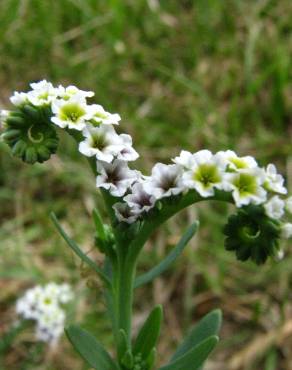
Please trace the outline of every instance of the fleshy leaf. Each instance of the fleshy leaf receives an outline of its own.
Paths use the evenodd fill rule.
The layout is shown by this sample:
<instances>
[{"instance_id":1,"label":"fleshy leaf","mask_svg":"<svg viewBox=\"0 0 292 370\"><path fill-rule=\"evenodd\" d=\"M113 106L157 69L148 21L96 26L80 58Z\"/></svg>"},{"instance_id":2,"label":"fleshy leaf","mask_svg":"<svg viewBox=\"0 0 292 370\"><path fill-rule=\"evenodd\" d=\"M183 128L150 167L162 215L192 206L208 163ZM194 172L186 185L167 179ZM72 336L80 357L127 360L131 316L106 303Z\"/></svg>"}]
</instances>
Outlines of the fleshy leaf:
<instances>
[{"instance_id":1,"label":"fleshy leaf","mask_svg":"<svg viewBox=\"0 0 292 370\"><path fill-rule=\"evenodd\" d=\"M142 359L147 359L150 353L155 346L159 335L163 315L162 308L159 304L152 310L144 324L140 330L133 348L133 355L141 354Z\"/></svg>"},{"instance_id":2,"label":"fleshy leaf","mask_svg":"<svg viewBox=\"0 0 292 370\"><path fill-rule=\"evenodd\" d=\"M218 336L211 336L187 352L182 356L173 361L167 365L163 366L158 370L196 370L200 369L202 365L203 365L207 358L218 342Z\"/></svg>"},{"instance_id":3,"label":"fleshy leaf","mask_svg":"<svg viewBox=\"0 0 292 370\"><path fill-rule=\"evenodd\" d=\"M190 331L189 333L180 345L174 354L171 359L173 361L180 357L186 353L192 348L196 346L207 338L213 335L218 335L221 326L222 320L222 314L220 310L213 310L202 318Z\"/></svg>"},{"instance_id":4,"label":"fleshy leaf","mask_svg":"<svg viewBox=\"0 0 292 370\"><path fill-rule=\"evenodd\" d=\"M174 249L169 253L167 257L156 266L152 269L146 273L138 277L135 282L135 287L141 286L151 281L158 276L167 270L172 263L178 258L190 240L194 235L198 228L200 222L197 221L191 225L184 234Z\"/></svg>"},{"instance_id":5,"label":"fleshy leaf","mask_svg":"<svg viewBox=\"0 0 292 370\"><path fill-rule=\"evenodd\" d=\"M97 370L118 370L117 366L106 350L103 347L95 338L93 335L79 327L74 325L72 325L65 329L66 334L71 343L75 349L86 362L92 367Z\"/></svg>"}]
</instances>

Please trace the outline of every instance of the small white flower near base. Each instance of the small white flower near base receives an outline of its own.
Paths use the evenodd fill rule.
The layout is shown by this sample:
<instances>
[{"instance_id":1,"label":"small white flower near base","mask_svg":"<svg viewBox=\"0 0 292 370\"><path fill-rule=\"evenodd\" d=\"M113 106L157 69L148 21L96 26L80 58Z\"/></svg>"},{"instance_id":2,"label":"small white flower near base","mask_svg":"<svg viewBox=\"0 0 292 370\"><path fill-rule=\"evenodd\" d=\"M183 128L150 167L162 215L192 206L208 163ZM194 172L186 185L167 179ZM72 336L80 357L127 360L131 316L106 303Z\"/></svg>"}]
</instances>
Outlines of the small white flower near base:
<instances>
[{"instance_id":1,"label":"small white flower near base","mask_svg":"<svg viewBox=\"0 0 292 370\"><path fill-rule=\"evenodd\" d=\"M267 215L268 216L274 219L280 219L284 214L285 202L277 196L273 196L269 201L264 204L265 211Z\"/></svg>"},{"instance_id":2,"label":"small white flower near base","mask_svg":"<svg viewBox=\"0 0 292 370\"><path fill-rule=\"evenodd\" d=\"M41 341L47 342L51 346L55 345L63 331L65 323L65 312L61 305L61 304L66 303L73 299L73 292L68 284L63 284L59 285L53 282L43 286L37 286L29 290L20 298L16 301L16 312L24 319L34 320L36 324L36 338Z\"/></svg>"},{"instance_id":3,"label":"small white flower near base","mask_svg":"<svg viewBox=\"0 0 292 370\"><path fill-rule=\"evenodd\" d=\"M224 170L225 172L226 165L219 156L215 156L208 150L201 150L193 155L188 165L191 169L183 173L182 178L183 183L186 188L190 189L194 189L203 197L209 197L214 195L216 189L223 189L225 185Z\"/></svg>"},{"instance_id":4,"label":"small white flower near base","mask_svg":"<svg viewBox=\"0 0 292 370\"><path fill-rule=\"evenodd\" d=\"M85 138L85 140L79 143L79 151L84 155L90 157L95 156L98 160L110 163L120 152L123 148L122 142L112 126L104 126L96 127L88 126L82 131Z\"/></svg>"},{"instance_id":5,"label":"small white flower near base","mask_svg":"<svg viewBox=\"0 0 292 370\"><path fill-rule=\"evenodd\" d=\"M292 236L292 223L286 223L282 225L281 230L281 237L283 237L285 239L291 238Z\"/></svg>"},{"instance_id":6,"label":"small white flower near base","mask_svg":"<svg viewBox=\"0 0 292 370\"><path fill-rule=\"evenodd\" d=\"M84 100L77 95L73 95L70 99L66 100L57 100L53 101L52 106L52 111L54 115L51 119L53 123L62 128L66 128L73 129L81 131L86 127L87 122L91 119L91 115L89 112L88 106Z\"/></svg>"},{"instance_id":7,"label":"small white flower near base","mask_svg":"<svg viewBox=\"0 0 292 370\"><path fill-rule=\"evenodd\" d=\"M256 205L264 203L266 201L267 193L262 186L264 182L265 178L265 174L263 170L259 168L251 168L253 169L240 170L239 172L231 173L227 173L225 176L226 180L224 188L225 191L232 191L232 195L234 200L237 207L239 207L250 204L256 204Z\"/></svg>"},{"instance_id":8,"label":"small white flower near base","mask_svg":"<svg viewBox=\"0 0 292 370\"><path fill-rule=\"evenodd\" d=\"M185 190L185 189L181 181L182 170L181 166L175 164L169 165L158 163L152 168L151 176L144 182L144 188L146 192L152 195L157 199L174 195L177 195Z\"/></svg>"},{"instance_id":9,"label":"small white flower near base","mask_svg":"<svg viewBox=\"0 0 292 370\"><path fill-rule=\"evenodd\" d=\"M284 179L282 175L278 174L275 165L271 164L269 164L266 169L266 179L264 185L267 190L270 191L281 194L287 194L287 190L285 186L284 185Z\"/></svg>"},{"instance_id":10,"label":"small white flower near base","mask_svg":"<svg viewBox=\"0 0 292 370\"><path fill-rule=\"evenodd\" d=\"M97 161L97 171L99 174L96 178L96 187L105 189L109 191L111 195L118 197L123 196L131 185L138 180L140 175L137 171L129 169L127 163L123 161L116 160L112 163Z\"/></svg>"},{"instance_id":11,"label":"small white flower near base","mask_svg":"<svg viewBox=\"0 0 292 370\"><path fill-rule=\"evenodd\" d=\"M113 207L115 214L118 220L118 221L123 222L130 224L134 223L137 220L138 216L137 212L126 203L119 202L114 204Z\"/></svg>"},{"instance_id":12,"label":"small white flower near base","mask_svg":"<svg viewBox=\"0 0 292 370\"><path fill-rule=\"evenodd\" d=\"M118 125L121 118L119 114L115 113L113 114L106 111L104 109L101 105L96 104L92 104L91 106L90 104L90 111L92 116L91 120L91 124L94 126L99 126L103 124L106 125Z\"/></svg>"}]
</instances>

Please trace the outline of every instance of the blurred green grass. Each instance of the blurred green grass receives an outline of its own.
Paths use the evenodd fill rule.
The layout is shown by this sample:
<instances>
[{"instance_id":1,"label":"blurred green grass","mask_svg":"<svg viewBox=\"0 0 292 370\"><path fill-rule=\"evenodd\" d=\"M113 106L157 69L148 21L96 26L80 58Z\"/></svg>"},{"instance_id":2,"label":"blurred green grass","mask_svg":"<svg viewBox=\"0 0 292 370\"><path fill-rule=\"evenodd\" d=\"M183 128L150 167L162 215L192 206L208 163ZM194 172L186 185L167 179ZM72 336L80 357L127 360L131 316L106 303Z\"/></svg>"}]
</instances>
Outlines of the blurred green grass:
<instances>
[{"instance_id":1,"label":"blurred green grass","mask_svg":"<svg viewBox=\"0 0 292 370\"><path fill-rule=\"evenodd\" d=\"M214 150L233 148L241 154L253 154L263 166L273 160L287 179L291 179L291 113L292 107L291 66L292 39L291 34L292 1L197 0L169 1L147 0L112 0L108 1L82 0L7 0L0 2L0 102L3 107L9 107L8 98L12 91L27 88L29 82L46 78L56 83L73 84L96 92L96 100L112 112L119 112L123 119L121 130L133 135L136 149L142 154L137 164L147 172L156 161L168 161L183 149L194 151L204 148ZM69 280L79 293L77 303L70 316L71 321L75 317L110 343L108 325L105 321L101 295L95 296L97 282L92 277L80 278L80 267L55 232L47 215L54 209L74 237L89 251L93 245L90 213L95 203L102 207L86 162L78 156L73 142L63 137L58 156L44 166L31 167L11 158L5 146L0 143L0 285L1 316L0 331L5 330L14 319L13 305L16 298L26 287L52 279ZM141 269L146 269L172 247L187 223L199 216L201 223L200 233L174 268L149 288L138 292L136 326L152 301L167 303L166 322L161 343L161 358L166 358L186 327L211 308L222 307L225 315L222 344L215 356L214 369L227 367L226 361L251 343L259 334L280 327L291 320L291 253L280 263L272 263L260 269L236 262L223 248L222 228L227 208L218 204L203 204L171 221L160 234L154 235L141 259ZM283 341L270 352L271 346L259 348L259 360L251 356L244 369L289 369L289 343ZM60 350L45 362L26 368L53 370L83 368L64 340ZM18 369L25 357L25 346L21 340L5 358L5 369Z\"/></svg>"}]
</instances>

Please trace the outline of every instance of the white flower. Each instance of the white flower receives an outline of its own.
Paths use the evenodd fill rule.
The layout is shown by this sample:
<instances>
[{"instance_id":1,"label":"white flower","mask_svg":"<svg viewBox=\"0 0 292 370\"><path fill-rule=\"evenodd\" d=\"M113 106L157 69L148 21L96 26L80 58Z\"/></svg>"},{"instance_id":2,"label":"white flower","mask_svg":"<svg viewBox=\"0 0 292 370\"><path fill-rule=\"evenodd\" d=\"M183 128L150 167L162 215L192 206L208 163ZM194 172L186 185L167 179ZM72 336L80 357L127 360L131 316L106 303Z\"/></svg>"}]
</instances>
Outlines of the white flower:
<instances>
[{"instance_id":1,"label":"white flower","mask_svg":"<svg viewBox=\"0 0 292 370\"><path fill-rule=\"evenodd\" d=\"M268 216L274 219L280 219L284 214L284 212L285 202L277 196L273 196L268 202L264 204L265 211L267 215Z\"/></svg>"},{"instance_id":2,"label":"white flower","mask_svg":"<svg viewBox=\"0 0 292 370\"><path fill-rule=\"evenodd\" d=\"M235 152L231 150L226 150L228 151L220 151L216 153L216 156L220 157L226 163L227 169L233 170L237 170L254 168L258 167L256 160L251 156L249 156L239 157Z\"/></svg>"},{"instance_id":3,"label":"white flower","mask_svg":"<svg viewBox=\"0 0 292 370\"><path fill-rule=\"evenodd\" d=\"M144 188L146 192L152 195L157 199L174 195L176 195L184 191L185 189L181 181L182 170L181 166L175 164L169 165L158 163L152 168L151 176L144 182Z\"/></svg>"},{"instance_id":4,"label":"white flower","mask_svg":"<svg viewBox=\"0 0 292 370\"><path fill-rule=\"evenodd\" d=\"M28 92L27 94L27 98L29 102L36 106L42 106L51 104L58 96L59 92L59 90L53 87L52 83L45 81L47 80L43 80L37 83L31 83L30 86L31 86L33 90Z\"/></svg>"},{"instance_id":5,"label":"white flower","mask_svg":"<svg viewBox=\"0 0 292 370\"><path fill-rule=\"evenodd\" d=\"M85 101L77 95L73 95L70 99L66 100L57 100L53 101L52 106L52 111L54 115L50 120L57 125L62 128L66 128L67 127L71 129L75 129L81 131L86 127L86 124L91 117L88 107Z\"/></svg>"},{"instance_id":6,"label":"white flower","mask_svg":"<svg viewBox=\"0 0 292 370\"><path fill-rule=\"evenodd\" d=\"M47 342L51 345L56 344L63 331L65 320L65 313L61 306L61 304L73 299L73 294L69 284L63 284L59 285L55 283L50 283L43 287L37 286L28 290L23 297L19 298L16 304L16 312L25 319L35 320L36 326L36 335L37 339Z\"/></svg>"},{"instance_id":7,"label":"white flower","mask_svg":"<svg viewBox=\"0 0 292 370\"><path fill-rule=\"evenodd\" d=\"M292 214L292 196L290 196L290 197L286 199L286 202L285 207L287 211L291 214Z\"/></svg>"},{"instance_id":8,"label":"white flower","mask_svg":"<svg viewBox=\"0 0 292 370\"><path fill-rule=\"evenodd\" d=\"M36 334L37 339L41 341L48 342L52 346L57 344L57 342L63 331L65 323L65 313L60 307L56 307L50 311L43 313L37 323Z\"/></svg>"},{"instance_id":9,"label":"white flower","mask_svg":"<svg viewBox=\"0 0 292 370\"><path fill-rule=\"evenodd\" d=\"M263 183L265 179L265 174L263 170L259 168L252 168L250 169L240 170L239 172L231 173L227 173L225 176L226 180L224 188L225 191L232 191L233 198L237 207L250 204L260 204L266 201L266 197L267 193L262 187Z\"/></svg>"},{"instance_id":10,"label":"white flower","mask_svg":"<svg viewBox=\"0 0 292 370\"><path fill-rule=\"evenodd\" d=\"M120 197L124 195L129 187L139 178L138 172L134 170L130 170L126 162L117 160L116 159L113 163L109 163L97 161L97 171L99 174L96 179L96 186L99 188L103 188L109 191L113 196Z\"/></svg>"},{"instance_id":11,"label":"white flower","mask_svg":"<svg viewBox=\"0 0 292 370\"><path fill-rule=\"evenodd\" d=\"M282 225L281 230L281 237L287 239L292 237L292 223L286 223Z\"/></svg>"},{"instance_id":12,"label":"white flower","mask_svg":"<svg viewBox=\"0 0 292 370\"><path fill-rule=\"evenodd\" d=\"M59 97L63 100L70 100L72 96L77 96L85 101L86 99L94 96L94 92L81 90L75 86L71 85L65 88L63 86L59 85L58 90Z\"/></svg>"},{"instance_id":13,"label":"white flower","mask_svg":"<svg viewBox=\"0 0 292 370\"><path fill-rule=\"evenodd\" d=\"M27 93L21 92L20 93L16 91L10 98L11 103L16 106L20 106L25 104L29 102L28 101Z\"/></svg>"},{"instance_id":14,"label":"white flower","mask_svg":"<svg viewBox=\"0 0 292 370\"><path fill-rule=\"evenodd\" d=\"M287 194L287 189L283 186L284 182L284 179L282 175L278 174L275 165L271 164L269 164L266 169L266 179L264 185L267 190L281 194Z\"/></svg>"},{"instance_id":15,"label":"white flower","mask_svg":"<svg viewBox=\"0 0 292 370\"><path fill-rule=\"evenodd\" d=\"M102 124L109 125L118 125L121 118L119 114L112 114L104 110L104 108L100 105L96 104L92 104L91 106L90 104L90 112L92 116L91 122L94 126L98 126Z\"/></svg>"},{"instance_id":16,"label":"white flower","mask_svg":"<svg viewBox=\"0 0 292 370\"><path fill-rule=\"evenodd\" d=\"M192 188L196 190L202 197L206 197L213 196L215 192L215 188L219 189L223 189L225 185L224 170L225 172L226 165L219 156L215 156L208 150L202 150L192 155L192 158L189 158L188 166L190 169L183 173L182 180L186 188Z\"/></svg>"},{"instance_id":17,"label":"white flower","mask_svg":"<svg viewBox=\"0 0 292 370\"><path fill-rule=\"evenodd\" d=\"M138 216L137 212L136 212L126 203L118 202L120 203L115 203L113 206L114 211L117 218L120 222L125 222L129 224L133 223L137 220Z\"/></svg>"},{"instance_id":18,"label":"white flower","mask_svg":"<svg viewBox=\"0 0 292 370\"><path fill-rule=\"evenodd\" d=\"M146 192L143 182L136 182L131 189L131 193L127 195L123 198L126 202L132 209L134 213L138 213L147 212L152 208L154 207L156 199L153 195Z\"/></svg>"},{"instance_id":19,"label":"white flower","mask_svg":"<svg viewBox=\"0 0 292 370\"><path fill-rule=\"evenodd\" d=\"M119 137L121 144L122 148L117 155L117 157L116 158L123 161L134 161L140 156L132 146L132 139L130 135L124 134L120 134Z\"/></svg>"},{"instance_id":20,"label":"white flower","mask_svg":"<svg viewBox=\"0 0 292 370\"><path fill-rule=\"evenodd\" d=\"M80 142L79 147L79 151L86 156L90 157L95 155L98 160L110 163L121 151L124 147L119 137L116 133L112 126L107 126L93 127L89 126L83 130L83 134L85 137L84 141Z\"/></svg>"},{"instance_id":21,"label":"white flower","mask_svg":"<svg viewBox=\"0 0 292 370\"><path fill-rule=\"evenodd\" d=\"M194 154L184 150L182 150L179 156L178 156L171 160L176 164L181 165L183 168L188 169L190 170L192 167L194 159Z\"/></svg>"}]
</instances>

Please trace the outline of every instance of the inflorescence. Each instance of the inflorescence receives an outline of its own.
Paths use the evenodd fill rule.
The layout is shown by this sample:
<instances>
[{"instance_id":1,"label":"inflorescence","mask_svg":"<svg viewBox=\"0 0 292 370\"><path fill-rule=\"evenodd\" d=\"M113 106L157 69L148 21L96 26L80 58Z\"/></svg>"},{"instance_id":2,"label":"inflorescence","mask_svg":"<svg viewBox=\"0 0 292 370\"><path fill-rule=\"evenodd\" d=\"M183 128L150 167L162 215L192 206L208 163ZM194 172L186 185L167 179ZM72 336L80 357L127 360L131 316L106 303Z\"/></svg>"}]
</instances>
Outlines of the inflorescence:
<instances>
[{"instance_id":1,"label":"inflorescence","mask_svg":"<svg viewBox=\"0 0 292 370\"><path fill-rule=\"evenodd\" d=\"M66 304L73 299L73 293L70 286L67 284L58 284L51 282L44 286L36 286L26 291L24 295L16 301L16 312L25 320L33 320L36 324L36 329L35 333L37 340L49 343L51 345L55 345L57 342L64 329L66 315L62 305Z\"/></svg>"},{"instance_id":2,"label":"inflorescence","mask_svg":"<svg viewBox=\"0 0 292 370\"><path fill-rule=\"evenodd\" d=\"M147 176L128 166L128 162L135 161L139 155L133 147L131 135L117 133L114 127L118 125L121 118L118 114L109 113L100 105L88 103L87 99L93 97L93 92L80 90L74 86L65 87L61 86L55 87L49 82L43 81L32 83L30 92L15 92L11 99L14 109L10 111L2 111L1 115L4 131L1 137L11 148L14 155L29 163L43 162L56 152L58 141L56 130L57 126L66 130L78 140L80 153L87 157L96 159L96 186L109 192L117 200L113 206L116 217L119 222L130 224L147 217L153 209L159 210L162 199L180 197L191 191L201 200L210 198L215 199L218 192L229 194L231 200L239 210L237 214L230 217L224 231L226 236L225 247L229 250L235 250L238 258L244 260L250 258L257 263L263 263L269 255L276 257L279 253L279 239L292 237L292 224L287 221L288 213L292 214L292 198L285 199L287 192L282 175L278 174L275 166L271 163L266 167L260 167L254 158L250 156L240 157L232 150L220 151L214 154L208 150L201 150L195 153L183 151L168 164L156 163L152 169L151 175Z\"/></svg>"}]
</instances>

